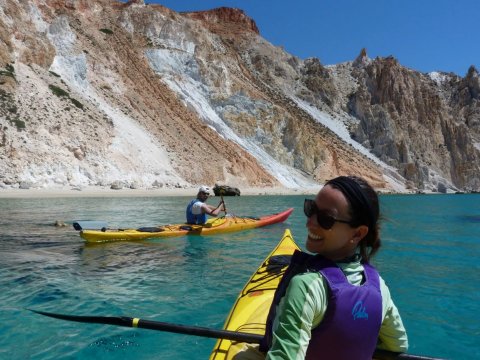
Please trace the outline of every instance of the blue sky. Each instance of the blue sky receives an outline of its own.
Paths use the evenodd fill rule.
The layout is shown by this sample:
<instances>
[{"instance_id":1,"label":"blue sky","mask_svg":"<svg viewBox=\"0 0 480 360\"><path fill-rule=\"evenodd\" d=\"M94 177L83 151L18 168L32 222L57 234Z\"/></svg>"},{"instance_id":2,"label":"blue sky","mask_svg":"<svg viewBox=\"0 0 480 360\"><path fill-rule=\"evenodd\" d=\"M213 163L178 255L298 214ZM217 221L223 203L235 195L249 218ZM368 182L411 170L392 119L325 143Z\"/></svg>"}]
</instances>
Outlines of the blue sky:
<instances>
[{"instance_id":1,"label":"blue sky","mask_svg":"<svg viewBox=\"0 0 480 360\"><path fill-rule=\"evenodd\" d=\"M239 8L245 11L247 15L254 19L263 37L276 46L282 46L291 54L304 59L308 57L318 57L323 65L335 64L355 59L362 48L366 48L369 58L393 56L404 66L422 72L440 71L453 72L464 77L470 65L474 65L480 72L480 0L474 0L229 0L145 0L146 3L158 3L176 11L187 11L206 10L222 6Z\"/></svg>"}]
</instances>

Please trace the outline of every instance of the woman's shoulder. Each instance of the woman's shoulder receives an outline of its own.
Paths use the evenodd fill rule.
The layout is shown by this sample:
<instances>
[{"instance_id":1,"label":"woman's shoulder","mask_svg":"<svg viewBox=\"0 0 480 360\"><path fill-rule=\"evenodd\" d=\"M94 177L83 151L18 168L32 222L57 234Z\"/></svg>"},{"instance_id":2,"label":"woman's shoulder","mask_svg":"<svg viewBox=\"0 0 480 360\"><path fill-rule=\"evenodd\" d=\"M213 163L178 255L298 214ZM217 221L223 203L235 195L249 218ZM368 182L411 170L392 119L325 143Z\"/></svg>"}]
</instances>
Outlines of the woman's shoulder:
<instances>
[{"instance_id":1,"label":"woman's shoulder","mask_svg":"<svg viewBox=\"0 0 480 360\"><path fill-rule=\"evenodd\" d=\"M321 273L317 272L304 272L296 275L292 278L287 291L289 299L295 299L295 302L302 304L309 303L314 309L322 308L326 303L328 295L328 286L325 279Z\"/></svg>"},{"instance_id":2,"label":"woman's shoulder","mask_svg":"<svg viewBox=\"0 0 480 360\"><path fill-rule=\"evenodd\" d=\"M297 274L291 279L290 284L292 287L299 288L308 288L315 285L323 285L324 279L324 278L321 273L317 272L303 272L298 274Z\"/></svg>"}]
</instances>

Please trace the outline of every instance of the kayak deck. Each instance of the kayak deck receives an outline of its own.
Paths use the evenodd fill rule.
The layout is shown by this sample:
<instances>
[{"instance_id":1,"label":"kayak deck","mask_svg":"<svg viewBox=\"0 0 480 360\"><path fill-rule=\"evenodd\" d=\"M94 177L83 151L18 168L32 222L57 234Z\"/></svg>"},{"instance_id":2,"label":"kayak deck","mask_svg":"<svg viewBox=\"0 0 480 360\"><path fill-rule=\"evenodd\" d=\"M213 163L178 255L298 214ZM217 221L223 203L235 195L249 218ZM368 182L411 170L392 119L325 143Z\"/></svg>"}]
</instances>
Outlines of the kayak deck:
<instances>
[{"instance_id":1,"label":"kayak deck","mask_svg":"<svg viewBox=\"0 0 480 360\"><path fill-rule=\"evenodd\" d=\"M269 225L285 221L293 211L293 207L279 213L263 216L259 218L228 216L209 219L206 224L201 225L179 224L161 226L136 229L113 229L91 230L84 230L80 231L80 236L88 242L99 242L122 241L143 240L153 238L172 237L186 235L207 235L232 232L246 230Z\"/></svg>"},{"instance_id":2,"label":"kayak deck","mask_svg":"<svg viewBox=\"0 0 480 360\"><path fill-rule=\"evenodd\" d=\"M273 296L282 276L290 261L291 256L295 250L299 249L295 243L291 234L290 230L287 229L276 248L269 255L252 276L239 295L228 316L223 329L234 331L264 335L265 329L265 325L270 306L273 300ZM238 352L243 347L243 343L223 339L219 339L216 344L210 356L210 360L232 359Z\"/></svg>"}]
</instances>

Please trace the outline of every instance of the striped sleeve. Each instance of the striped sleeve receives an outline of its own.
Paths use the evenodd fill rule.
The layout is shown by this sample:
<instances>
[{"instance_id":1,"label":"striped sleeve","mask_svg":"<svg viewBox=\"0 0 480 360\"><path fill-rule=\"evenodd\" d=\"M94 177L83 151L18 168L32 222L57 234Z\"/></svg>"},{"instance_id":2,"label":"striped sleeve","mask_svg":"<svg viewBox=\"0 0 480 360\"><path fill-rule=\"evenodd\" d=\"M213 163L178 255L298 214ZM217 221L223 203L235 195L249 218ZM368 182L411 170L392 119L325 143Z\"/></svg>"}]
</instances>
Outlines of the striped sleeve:
<instances>
[{"instance_id":1,"label":"striped sleeve","mask_svg":"<svg viewBox=\"0 0 480 360\"><path fill-rule=\"evenodd\" d=\"M380 285L382 296L383 311L382 309L383 319L380 330L377 348L395 352L406 352L408 349L408 339L407 334L398 310L391 297L389 289L382 278L380 278Z\"/></svg>"},{"instance_id":2,"label":"striped sleeve","mask_svg":"<svg viewBox=\"0 0 480 360\"><path fill-rule=\"evenodd\" d=\"M277 311L278 315L273 324L273 333L272 346L267 355L266 359L272 360L283 359L304 359L311 336L311 329L318 325L323 317L327 303L327 296L323 282L323 277L318 273L307 273L293 277L281 302Z\"/></svg>"}]
</instances>

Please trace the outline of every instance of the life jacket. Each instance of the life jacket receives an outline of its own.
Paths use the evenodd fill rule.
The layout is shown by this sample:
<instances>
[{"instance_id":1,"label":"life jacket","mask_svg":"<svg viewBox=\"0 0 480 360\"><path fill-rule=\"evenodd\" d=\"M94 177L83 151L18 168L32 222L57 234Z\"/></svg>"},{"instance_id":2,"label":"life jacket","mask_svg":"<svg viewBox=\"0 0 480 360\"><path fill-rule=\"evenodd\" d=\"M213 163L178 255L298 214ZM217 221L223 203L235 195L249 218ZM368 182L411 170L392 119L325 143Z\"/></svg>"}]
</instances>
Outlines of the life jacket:
<instances>
[{"instance_id":1,"label":"life jacket","mask_svg":"<svg viewBox=\"0 0 480 360\"><path fill-rule=\"evenodd\" d=\"M297 250L292 257L291 263L277 289L267 320L265 335L260 344L260 350L266 353L271 346L273 321L276 315L276 308L285 293L289 283L294 275L308 271L318 271L324 276L329 287L329 293L328 306L322 321L316 328L312 329L311 337L306 354L306 360L323 359L349 360L353 359L360 360L372 359L377 342L382 320L382 302L378 272L370 265L364 262L364 269L365 281L359 286L350 284L340 268L333 262L319 255L314 256Z\"/></svg>"},{"instance_id":2,"label":"life jacket","mask_svg":"<svg viewBox=\"0 0 480 360\"><path fill-rule=\"evenodd\" d=\"M193 199L187 206L186 211L186 215L187 223L190 224L205 224L207 220L207 215L204 213L196 215L192 213L192 208L195 203L201 201L197 199Z\"/></svg>"}]
</instances>

